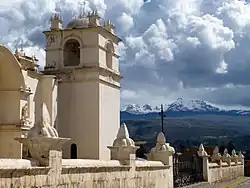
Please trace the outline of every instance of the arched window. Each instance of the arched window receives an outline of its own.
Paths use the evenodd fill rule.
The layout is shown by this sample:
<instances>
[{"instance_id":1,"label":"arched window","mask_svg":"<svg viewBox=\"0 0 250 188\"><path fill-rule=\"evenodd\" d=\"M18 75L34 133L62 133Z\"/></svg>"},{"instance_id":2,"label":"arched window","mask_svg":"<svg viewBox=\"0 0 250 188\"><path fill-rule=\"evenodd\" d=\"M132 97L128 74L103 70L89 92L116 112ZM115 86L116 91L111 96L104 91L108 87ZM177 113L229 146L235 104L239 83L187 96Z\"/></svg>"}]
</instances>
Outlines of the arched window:
<instances>
[{"instance_id":1,"label":"arched window","mask_svg":"<svg viewBox=\"0 0 250 188\"><path fill-rule=\"evenodd\" d=\"M112 42L109 41L106 45L106 64L108 68L112 69L113 67L113 54L114 50Z\"/></svg>"},{"instance_id":2,"label":"arched window","mask_svg":"<svg viewBox=\"0 0 250 188\"><path fill-rule=\"evenodd\" d=\"M73 39L69 39L65 44L64 46L63 53L64 61L64 65L65 67L70 66L79 66L80 64L80 44L77 40Z\"/></svg>"},{"instance_id":3,"label":"arched window","mask_svg":"<svg viewBox=\"0 0 250 188\"><path fill-rule=\"evenodd\" d=\"M71 155L71 159L77 159L77 145L75 144L71 144L71 150L70 148Z\"/></svg>"}]
</instances>

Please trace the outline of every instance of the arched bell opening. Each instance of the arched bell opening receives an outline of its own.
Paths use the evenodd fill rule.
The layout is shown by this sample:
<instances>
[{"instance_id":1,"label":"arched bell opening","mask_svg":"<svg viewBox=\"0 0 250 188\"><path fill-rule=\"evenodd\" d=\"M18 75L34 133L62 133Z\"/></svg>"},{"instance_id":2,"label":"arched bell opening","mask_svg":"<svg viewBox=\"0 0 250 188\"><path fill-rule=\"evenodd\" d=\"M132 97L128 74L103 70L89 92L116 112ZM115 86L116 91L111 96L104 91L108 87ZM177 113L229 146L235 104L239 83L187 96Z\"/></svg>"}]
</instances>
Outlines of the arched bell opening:
<instances>
[{"instance_id":1,"label":"arched bell opening","mask_svg":"<svg viewBox=\"0 0 250 188\"><path fill-rule=\"evenodd\" d=\"M65 42L63 51L64 65L66 67L79 66L80 64L80 43L75 39L70 39Z\"/></svg>"}]
</instances>

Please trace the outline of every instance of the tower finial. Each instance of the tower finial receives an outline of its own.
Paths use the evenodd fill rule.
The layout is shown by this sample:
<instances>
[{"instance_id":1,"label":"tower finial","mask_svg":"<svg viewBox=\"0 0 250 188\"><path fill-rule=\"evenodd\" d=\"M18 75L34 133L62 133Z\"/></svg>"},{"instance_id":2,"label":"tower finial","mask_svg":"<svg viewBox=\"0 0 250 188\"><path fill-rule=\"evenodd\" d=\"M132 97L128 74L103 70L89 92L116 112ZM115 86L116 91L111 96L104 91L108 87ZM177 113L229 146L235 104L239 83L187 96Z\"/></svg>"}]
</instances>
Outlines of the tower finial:
<instances>
[{"instance_id":1,"label":"tower finial","mask_svg":"<svg viewBox=\"0 0 250 188\"><path fill-rule=\"evenodd\" d=\"M23 51L23 41L22 39L20 45L21 51Z\"/></svg>"},{"instance_id":2,"label":"tower finial","mask_svg":"<svg viewBox=\"0 0 250 188\"><path fill-rule=\"evenodd\" d=\"M79 10L80 14L79 17L84 17L85 16L85 12L86 2L85 0L79 0L78 3L80 7L80 12Z\"/></svg>"}]
</instances>

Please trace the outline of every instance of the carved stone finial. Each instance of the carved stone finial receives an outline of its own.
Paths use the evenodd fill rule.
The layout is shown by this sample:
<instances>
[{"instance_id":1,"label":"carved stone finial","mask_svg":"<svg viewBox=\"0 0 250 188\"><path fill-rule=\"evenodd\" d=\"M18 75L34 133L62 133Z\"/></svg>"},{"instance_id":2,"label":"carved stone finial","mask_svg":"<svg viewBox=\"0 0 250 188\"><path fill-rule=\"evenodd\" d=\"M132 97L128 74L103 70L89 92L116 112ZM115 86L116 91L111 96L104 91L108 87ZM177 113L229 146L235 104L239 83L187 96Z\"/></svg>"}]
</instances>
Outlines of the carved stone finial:
<instances>
[{"instance_id":1,"label":"carved stone finial","mask_svg":"<svg viewBox=\"0 0 250 188\"><path fill-rule=\"evenodd\" d=\"M227 148L225 148L223 154L224 155L228 155L228 151Z\"/></svg>"},{"instance_id":2,"label":"carved stone finial","mask_svg":"<svg viewBox=\"0 0 250 188\"><path fill-rule=\"evenodd\" d=\"M244 158L245 158L241 151L240 151L238 155L238 158L242 165L243 163L244 165Z\"/></svg>"},{"instance_id":3,"label":"carved stone finial","mask_svg":"<svg viewBox=\"0 0 250 188\"><path fill-rule=\"evenodd\" d=\"M199 147L199 148L198 152L197 152L200 157L204 157L208 156L207 152L206 152L202 143L201 143Z\"/></svg>"},{"instance_id":4,"label":"carved stone finial","mask_svg":"<svg viewBox=\"0 0 250 188\"><path fill-rule=\"evenodd\" d=\"M130 138L129 137L129 133L127 127L125 123L122 123L122 124L119 129L117 134L117 138L115 140L113 144L113 146L135 146L134 141Z\"/></svg>"},{"instance_id":5,"label":"carved stone finial","mask_svg":"<svg viewBox=\"0 0 250 188\"><path fill-rule=\"evenodd\" d=\"M25 53L23 47L23 43L21 43L21 49L18 54L20 56L24 57L25 55Z\"/></svg>"},{"instance_id":6,"label":"carved stone finial","mask_svg":"<svg viewBox=\"0 0 250 188\"><path fill-rule=\"evenodd\" d=\"M18 55L19 53L18 48L16 48L15 53L15 55Z\"/></svg>"},{"instance_id":7,"label":"carved stone finial","mask_svg":"<svg viewBox=\"0 0 250 188\"><path fill-rule=\"evenodd\" d=\"M62 29L62 26L63 22L62 17L58 14L56 13L52 15L50 20L51 22L51 29L54 30L58 30Z\"/></svg>"},{"instance_id":8,"label":"carved stone finial","mask_svg":"<svg viewBox=\"0 0 250 188\"><path fill-rule=\"evenodd\" d=\"M199 147L199 151L205 151L203 144L201 143Z\"/></svg>"},{"instance_id":9,"label":"carved stone finial","mask_svg":"<svg viewBox=\"0 0 250 188\"><path fill-rule=\"evenodd\" d=\"M115 27L113 23L109 20L108 21L104 23L104 26L108 27L106 28L110 28L114 29Z\"/></svg>"},{"instance_id":10,"label":"carved stone finial","mask_svg":"<svg viewBox=\"0 0 250 188\"><path fill-rule=\"evenodd\" d=\"M240 151L238 155L238 157L243 158L244 158L244 156L241 151Z\"/></svg>"},{"instance_id":11,"label":"carved stone finial","mask_svg":"<svg viewBox=\"0 0 250 188\"><path fill-rule=\"evenodd\" d=\"M216 146L213 151L213 154L219 154L219 150L218 146Z\"/></svg>"},{"instance_id":12,"label":"carved stone finial","mask_svg":"<svg viewBox=\"0 0 250 188\"><path fill-rule=\"evenodd\" d=\"M233 161L236 165L238 162L238 157L235 150L232 150L231 161Z\"/></svg>"},{"instance_id":13,"label":"carved stone finial","mask_svg":"<svg viewBox=\"0 0 250 188\"><path fill-rule=\"evenodd\" d=\"M236 151L234 150L232 150L232 156L237 156Z\"/></svg>"},{"instance_id":14,"label":"carved stone finial","mask_svg":"<svg viewBox=\"0 0 250 188\"><path fill-rule=\"evenodd\" d=\"M89 18L89 26L91 27L95 27L100 26L100 18L101 18L98 14L97 10L93 10L93 11L88 13L87 17Z\"/></svg>"},{"instance_id":15,"label":"carved stone finial","mask_svg":"<svg viewBox=\"0 0 250 188\"><path fill-rule=\"evenodd\" d=\"M160 132L158 135L157 139L157 143L165 144L166 143L166 139L165 136L163 132Z\"/></svg>"},{"instance_id":16,"label":"carved stone finial","mask_svg":"<svg viewBox=\"0 0 250 188\"><path fill-rule=\"evenodd\" d=\"M125 123L122 123L122 124L119 129L118 131L117 138L129 138L129 133L127 127Z\"/></svg>"},{"instance_id":17,"label":"carved stone finial","mask_svg":"<svg viewBox=\"0 0 250 188\"><path fill-rule=\"evenodd\" d=\"M94 15L99 17L99 14L97 9L95 10L94 11Z\"/></svg>"},{"instance_id":18,"label":"carved stone finial","mask_svg":"<svg viewBox=\"0 0 250 188\"><path fill-rule=\"evenodd\" d=\"M114 34L114 31L115 27L113 23L109 20L106 22L104 22L104 26L103 27L107 30L113 34Z\"/></svg>"},{"instance_id":19,"label":"carved stone finial","mask_svg":"<svg viewBox=\"0 0 250 188\"><path fill-rule=\"evenodd\" d=\"M111 151L111 160L119 160L121 163L128 164L130 163L131 155L135 157L135 154L136 150L140 147L135 146L135 145L134 141L130 138L129 137L129 133L127 127L125 123L123 123L120 127L118 131L117 136L113 143L113 146L108 146L108 147Z\"/></svg>"},{"instance_id":20,"label":"carved stone finial","mask_svg":"<svg viewBox=\"0 0 250 188\"><path fill-rule=\"evenodd\" d=\"M51 19L51 23L53 20L62 21L62 17L58 14L56 13L52 15L50 21Z\"/></svg>"},{"instance_id":21,"label":"carved stone finial","mask_svg":"<svg viewBox=\"0 0 250 188\"><path fill-rule=\"evenodd\" d=\"M222 161L227 163L230 164L231 162L231 157L228 153L227 147L224 151L224 153L222 157Z\"/></svg>"},{"instance_id":22,"label":"carved stone finial","mask_svg":"<svg viewBox=\"0 0 250 188\"><path fill-rule=\"evenodd\" d=\"M169 157L170 157L175 153L175 149L172 147L171 147L169 143L166 143L166 139L164 133L161 132L158 134L156 146L151 150L149 156L148 155L149 160L158 161L162 161L163 164L168 164L168 166L170 162Z\"/></svg>"},{"instance_id":23,"label":"carved stone finial","mask_svg":"<svg viewBox=\"0 0 250 188\"><path fill-rule=\"evenodd\" d=\"M219 148L216 146L213 151L212 160L212 162L215 162L220 163L221 159L221 154L219 152Z\"/></svg>"},{"instance_id":24,"label":"carved stone finial","mask_svg":"<svg viewBox=\"0 0 250 188\"><path fill-rule=\"evenodd\" d=\"M166 143L166 139L164 133L162 132L160 132L157 137L157 141L156 146L151 150L154 151L152 150L157 151L166 151L172 154L175 152L174 148L169 145L169 143Z\"/></svg>"}]
</instances>

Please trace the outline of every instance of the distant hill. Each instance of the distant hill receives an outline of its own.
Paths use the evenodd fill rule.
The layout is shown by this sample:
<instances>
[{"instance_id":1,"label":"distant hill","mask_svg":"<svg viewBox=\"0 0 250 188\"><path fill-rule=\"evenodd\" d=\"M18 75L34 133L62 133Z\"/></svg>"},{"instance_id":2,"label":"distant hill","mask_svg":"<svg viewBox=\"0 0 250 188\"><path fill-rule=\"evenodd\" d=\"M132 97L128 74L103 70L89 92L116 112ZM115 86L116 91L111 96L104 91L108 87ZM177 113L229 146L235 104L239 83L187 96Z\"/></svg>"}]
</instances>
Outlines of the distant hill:
<instances>
[{"instance_id":1,"label":"distant hill","mask_svg":"<svg viewBox=\"0 0 250 188\"><path fill-rule=\"evenodd\" d=\"M164 112L167 117L182 117L187 116L208 115L230 116L250 116L250 110L235 110L233 109L229 110L221 109L212 105L211 105L204 101L198 100L185 100L182 98L178 98L176 101L168 105L164 105ZM158 106L152 107L151 105L147 104L143 105L133 104L126 104L121 110L121 120L136 119L148 119L157 118L159 117L160 107Z\"/></svg>"},{"instance_id":2,"label":"distant hill","mask_svg":"<svg viewBox=\"0 0 250 188\"><path fill-rule=\"evenodd\" d=\"M250 150L249 139L250 141L250 118L242 116L210 115L195 115L197 116L173 117L169 117L164 120L164 131L169 142L174 146L178 148L181 145L190 146L194 146L198 147L202 143L206 146L211 146L213 147L217 145L227 144L231 140L233 140L238 150ZM144 119L124 120L129 130L131 137L136 141L146 141L151 149L155 144L156 138L159 132L161 132L161 121L159 117L154 119Z\"/></svg>"}]
</instances>

